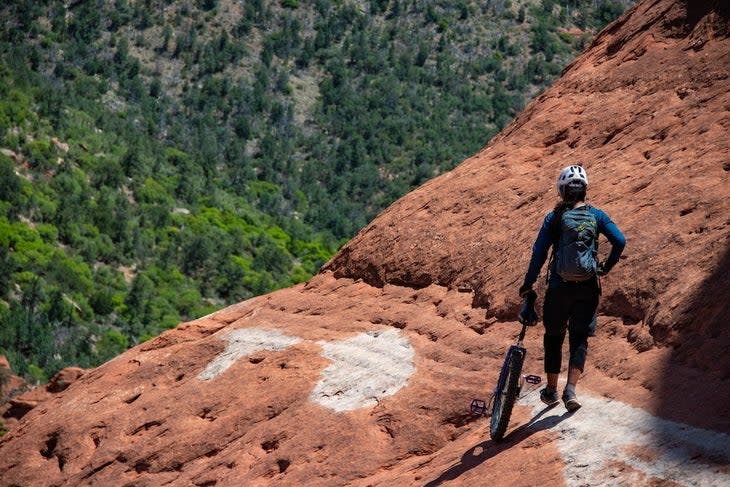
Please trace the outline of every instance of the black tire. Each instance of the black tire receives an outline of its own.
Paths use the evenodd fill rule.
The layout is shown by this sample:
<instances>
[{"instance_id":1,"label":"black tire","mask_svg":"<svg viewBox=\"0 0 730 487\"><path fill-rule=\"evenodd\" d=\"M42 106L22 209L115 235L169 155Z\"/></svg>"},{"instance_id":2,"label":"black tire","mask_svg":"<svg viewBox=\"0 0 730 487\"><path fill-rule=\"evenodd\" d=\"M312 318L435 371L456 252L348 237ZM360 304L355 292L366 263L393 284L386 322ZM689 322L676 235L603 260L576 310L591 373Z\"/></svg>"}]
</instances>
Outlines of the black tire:
<instances>
[{"instance_id":1,"label":"black tire","mask_svg":"<svg viewBox=\"0 0 730 487\"><path fill-rule=\"evenodd\" d=\"M493 403L491 420L490 425L490 436L494 442L498 442L502 440L506 432L513 407L519 395L520 389L520 381L521 371L524 359L524 352L521 350L514 350L510 357L504 387L501 395L495 395Z\"/></svg>"}]
</instances>

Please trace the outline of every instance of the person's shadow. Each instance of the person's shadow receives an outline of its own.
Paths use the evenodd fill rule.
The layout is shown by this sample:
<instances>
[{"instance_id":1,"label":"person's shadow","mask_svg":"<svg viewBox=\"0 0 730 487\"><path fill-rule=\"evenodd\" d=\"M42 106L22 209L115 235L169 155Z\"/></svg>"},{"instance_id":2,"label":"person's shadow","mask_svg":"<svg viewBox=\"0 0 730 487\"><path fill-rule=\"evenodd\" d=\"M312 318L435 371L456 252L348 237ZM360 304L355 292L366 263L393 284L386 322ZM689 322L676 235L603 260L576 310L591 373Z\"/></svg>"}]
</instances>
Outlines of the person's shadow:
<instances>
[{"instance_id":1,"label":"person's shadow","mask_svg":"<svg viewBox=\"0 0 730 487\"><path fill-rule=\"evenodd\" d=\"M443 482L454 480L464 473L476 467L489 459L521 442L537 432L552 428L572 415L569 411L560 416L551 416L540 419L544 414L555 407L550 405L542 410L527 423L519 427L507 435L501 442L497 443L490 439L473 446L462 455L460 463L456 464L441 474L438 478L427 483L424 487L439 487ZM481 453L475 453L480 449Z\"/></svg>"}]
</instances>

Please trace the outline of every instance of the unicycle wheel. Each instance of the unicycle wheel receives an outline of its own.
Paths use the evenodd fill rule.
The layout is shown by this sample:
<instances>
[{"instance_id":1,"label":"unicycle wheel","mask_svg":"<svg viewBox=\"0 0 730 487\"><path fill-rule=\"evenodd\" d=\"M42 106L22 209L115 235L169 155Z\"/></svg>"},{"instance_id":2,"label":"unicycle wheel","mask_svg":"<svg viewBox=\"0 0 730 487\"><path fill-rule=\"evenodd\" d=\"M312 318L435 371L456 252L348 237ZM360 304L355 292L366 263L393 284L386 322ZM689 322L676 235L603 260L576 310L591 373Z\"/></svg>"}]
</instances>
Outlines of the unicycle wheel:
<instances>
[{"instance_id":1,"label":"unicycle wheel","mask_svg":"<svg viewBox=\"0 0 730 487\"><path fill-rule=\"evenodd\" d=\"M525 354L525 349L514 348L508 355L506 365L506 376L503 383L504 385L501 390L498 388L495 393L490 424L490 437L496 442L500 441L504 438L510 419L513 407L519 395L521 378L521 371Z\"/></svg>"}]
</instances>

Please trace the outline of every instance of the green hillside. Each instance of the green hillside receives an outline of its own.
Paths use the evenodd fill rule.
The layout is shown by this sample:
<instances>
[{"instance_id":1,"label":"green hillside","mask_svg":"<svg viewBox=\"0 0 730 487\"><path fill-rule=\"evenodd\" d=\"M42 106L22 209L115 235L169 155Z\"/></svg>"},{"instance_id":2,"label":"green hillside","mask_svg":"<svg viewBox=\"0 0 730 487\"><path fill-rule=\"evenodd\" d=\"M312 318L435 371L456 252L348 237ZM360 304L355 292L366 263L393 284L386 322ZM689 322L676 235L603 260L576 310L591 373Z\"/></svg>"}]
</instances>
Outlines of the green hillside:
<instances>
[{"instance_id":1,"label":"green hillside","mask_svg":"<svg viewBox=\"0 0 730 487\"><path fill-rule=\"evenodd\" d=\"M620 14L630 2L614 0L471 1L407 0L177 0L13 0L0 8L4 24L0 31L0 350L19 373L40 382L65 365L94 366L165 329L237 301L306 280L351 236L392 201L479 150L537 94L589 43L593 33Z\"/></svg>"}]
</instances>

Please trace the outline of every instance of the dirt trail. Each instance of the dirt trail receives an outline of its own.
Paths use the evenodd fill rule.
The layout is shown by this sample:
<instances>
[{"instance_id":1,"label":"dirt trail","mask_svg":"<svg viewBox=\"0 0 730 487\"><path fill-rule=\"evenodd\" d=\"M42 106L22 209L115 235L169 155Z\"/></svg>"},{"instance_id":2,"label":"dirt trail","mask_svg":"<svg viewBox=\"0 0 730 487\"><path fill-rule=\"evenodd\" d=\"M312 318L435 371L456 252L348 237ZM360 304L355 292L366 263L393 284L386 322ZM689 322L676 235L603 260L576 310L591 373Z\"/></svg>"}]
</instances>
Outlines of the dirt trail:
<instances>
[{"instance_id":1,"label":"dirt trail","mask_svg":"<svg viewBox=\"0 0 730 487\"><path fill-rule=\"evenodd\" d=\"M583 407L571 415L560 405L548 409L540 402L538 393L534 392L525 396L519 403L529 406L538 421L554 424L550 429L556 436L557 443L565 463L565 478L568 486L633 487L643 485L679 485L689 487L714 487L730 485L730 436L658 418L641 409L610 399L583 392L580 396Z\"/></svg>"}]
</instances>

